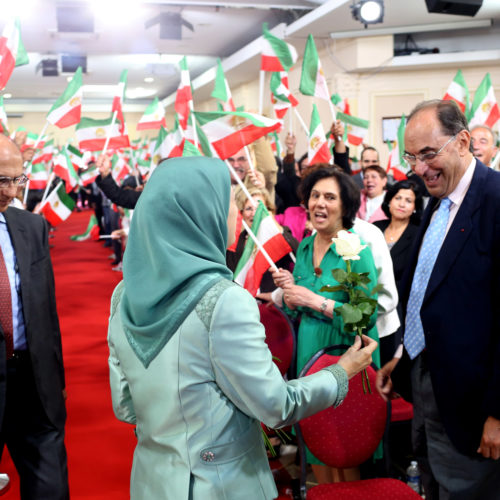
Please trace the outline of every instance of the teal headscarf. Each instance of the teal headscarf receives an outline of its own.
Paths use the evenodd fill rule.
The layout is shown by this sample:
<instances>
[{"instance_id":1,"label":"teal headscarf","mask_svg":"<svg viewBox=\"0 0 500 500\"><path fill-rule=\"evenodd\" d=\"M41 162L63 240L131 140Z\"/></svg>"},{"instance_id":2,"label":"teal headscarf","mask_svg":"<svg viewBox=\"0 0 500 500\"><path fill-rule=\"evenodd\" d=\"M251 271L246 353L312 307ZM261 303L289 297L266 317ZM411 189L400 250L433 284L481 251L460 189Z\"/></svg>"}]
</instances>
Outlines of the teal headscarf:
<instances>
[{"instance_id":1,"label":"teal headscarf","mask_svg":"<svg viewBox=\"0 0 500 500\"><path fill-rule=\"evenodd\" d=\"M146 368L166 344L203 295L214 283L222 278L232 279L232 274L226 266L225 255L227 240L227 220L230 198L230 177L227 167L221 160L203 157L187 157L170 159L161 163L153 173L142 194L133 215L129 238L123 262L124 291L121 302L121 317L127 339L138 358Z\"/></svg>"}]
</instances>

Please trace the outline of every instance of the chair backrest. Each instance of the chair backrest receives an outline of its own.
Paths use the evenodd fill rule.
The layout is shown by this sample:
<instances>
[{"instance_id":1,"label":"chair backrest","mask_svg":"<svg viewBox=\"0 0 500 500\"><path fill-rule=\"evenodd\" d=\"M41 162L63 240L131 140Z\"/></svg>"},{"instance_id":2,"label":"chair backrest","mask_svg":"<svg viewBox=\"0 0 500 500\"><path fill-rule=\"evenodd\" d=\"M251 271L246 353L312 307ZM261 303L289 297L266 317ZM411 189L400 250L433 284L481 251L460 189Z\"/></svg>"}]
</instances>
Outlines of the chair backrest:
<instances>
[{"instance_id":1,"label":"chair backrest","mask_svg":"<svg viewBox=\"0 0 500 500\"><path fill-rule=\"evenodd\" d=\"M267 304L261 303L259 306L261 321L265 328L266 336L266 342L273 356L278 359L273 360L283 376L288 370L293 359L294 353L294 339L293 328L287 316L273 304Z\"/></svg>"},{"instance_id":2,"label":"chair backrest","mask_svg":"<svg viewBox=\"0 0 500 500\"><path fill-rule=\"evenodd\" d=\"M348 468L358 466L372 455L383 436L387 421L387 405L375 390L375 370L371 366L367 370L373 394L364 394L361 373L350 379L348 393L343 403L337 408L330 407L312 416L300 421L300 428L305 443L314 456L329 466L340 468ZM312 374L338 361L339 357L328 354L324 354L315 359L306 374Z\"/></svg>"}]
</instances>

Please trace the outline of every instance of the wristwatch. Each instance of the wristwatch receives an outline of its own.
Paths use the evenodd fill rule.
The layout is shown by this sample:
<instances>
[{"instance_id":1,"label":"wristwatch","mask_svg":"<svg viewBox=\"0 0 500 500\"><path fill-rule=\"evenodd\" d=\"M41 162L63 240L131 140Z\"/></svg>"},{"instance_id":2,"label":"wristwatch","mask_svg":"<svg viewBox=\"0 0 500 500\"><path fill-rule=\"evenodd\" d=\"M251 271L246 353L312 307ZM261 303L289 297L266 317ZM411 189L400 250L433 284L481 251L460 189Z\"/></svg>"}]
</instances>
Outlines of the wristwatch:
<instances>
[{"instance_id":1,"label":"wristwatch","mask_svg":"<svg viewBox=\"0 0 500 500\"><path fill-rule=\"evenodd\" d=\"M324 299L320 307L320 310L322 314L324 314L327 306L328 302L329 299L325 298Z\"/></svg>"}]
</instances>

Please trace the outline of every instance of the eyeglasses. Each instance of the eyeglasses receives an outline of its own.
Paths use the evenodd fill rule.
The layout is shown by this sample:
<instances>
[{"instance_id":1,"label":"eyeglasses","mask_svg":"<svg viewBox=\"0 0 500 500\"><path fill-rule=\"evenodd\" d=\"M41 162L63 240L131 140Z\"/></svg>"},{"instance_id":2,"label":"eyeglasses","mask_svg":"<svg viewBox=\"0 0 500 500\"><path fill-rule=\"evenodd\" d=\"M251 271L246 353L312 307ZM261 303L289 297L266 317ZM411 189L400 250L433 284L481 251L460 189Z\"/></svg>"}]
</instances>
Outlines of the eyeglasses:
<instances>
[{"instance_id":1,"label":"eyeglasses","mask_svg":"<svg viewBox=\"0 0 500 500\"><path fill-rule=\"evenodd\" d=\"M414 155L408 154L406 153L402 155L403 159L407 161L411 166L416 166L417 159L421 162L429 164L439 155L440 155L446 146L452 141L456 138L457 134L449 139L444 145L435 152L431 152Z\"/></svg>"},{"instance_id":2,"label":"eyeglasses","mask_svg":"<svg viewBox=\"0 0 500 500\"><path fill-rule=\"evenodd\" d=\"M2 189L8 188L12 186L23 186L27 183L28 179L27 175L22 174L19 176L14 178L5 176L0 176L0 189L4 188Z\"/></svg>"}]
</instances>

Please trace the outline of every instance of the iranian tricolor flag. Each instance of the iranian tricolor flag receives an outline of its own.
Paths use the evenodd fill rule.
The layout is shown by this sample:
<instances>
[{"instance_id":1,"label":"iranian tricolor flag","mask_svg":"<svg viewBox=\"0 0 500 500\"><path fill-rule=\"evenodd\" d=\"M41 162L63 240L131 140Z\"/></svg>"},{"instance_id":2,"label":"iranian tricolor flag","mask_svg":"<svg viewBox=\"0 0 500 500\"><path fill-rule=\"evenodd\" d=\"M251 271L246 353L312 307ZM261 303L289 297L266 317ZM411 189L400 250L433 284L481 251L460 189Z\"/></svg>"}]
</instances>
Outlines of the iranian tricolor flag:
<instances>
[{"instance_id":1,"label":"iranian tricolor flag","mask_svg":"<svg viewBox=\"0 0 500 500\"><path fill-rule=\"evenodd\" d=\"M60 128L63 128L77 124L81 120L82 98L83 94L82 87L82 70L79 66L65 90L58 100L54 103L47 116L47 121L52 124Z\"/></svg>"},{"instance_id":2,"label":"iranian tricolor flag","mask_svg":"<svg viewBox=\"0 0 500 500\"><path fill-rule=\"evenodd\" d=\"M261 56L261 71L271 71L273 72L288 71L297 60L298 56L294 47L280 39L268 31L266 22L263 26L262 51Z\"/></svg>"},{"instance_id":3,"label":"iranian tricolor flag","mask_svg":"<svg viewBox=\"0 0 500 500\"><path fill-rule=\"evenodd\" d=\"M467 114L469 107L469 91L467 86L463 75L461 70L459 69L456 74L454 78L450 84L442 100L451 100L455 101L463 113Z\"/></svg>"},{"instance_id":4,"label":"iranian tricolor flag","mask_svg":"<svg viewBox=\"0 0 500 500\"><path fill-rule=\"evenodd\" d=\"M45 189L46 187L49 175L45 163L38 163L36 164L32 164L31 171L29 175L30 180L29 189Z\"/></svg>"},{"instance_id":5,"label":"iranian tricolor flag","mask_svg":"<svg viewBox=\"0 0 500 500\"><path fill-rule=\"evenodd\" d=\"M19 19L16 18L8 22L5 27L0 38L0 90L4 89L13 71L14 67L28 64L29 61L28 56L21 39Z\"/></svg>"},{"instance_id":6,"label":"iranian tricolor flag","mask_svg":"<svg viewBox=\"0 0 500 500\"><path fill-rule=\"evenodd\" d=\"M330 97L326 80L319 58L313 37L310 33L307 41L303 58L301 78L299 89L302 94L317 97L329 101Z\"/></svg>"},{"instance_id":7,"label":"iranian tricolor flag","mask_svg":"<svg viewBox=\"0 0 500 500\"><path fill-rule=\"evenodd\" d=\"M61 184L58 188L52 191L47 198L41 212L52 226L56 226L65 220L70 216L75 205L74 200L66 193L63 185Z\"/></svg>"},{"instance_id":8,"label":"iranian tricolor flag","mask_svg":"<svg viewBox=\"0 0 500 500\"><path fill-rule=\"evenodd\" d=\"M271 148L275 156L282 158L284 157L284 151L280 141L277 132L273 132L269 134L270 140Z\"/></svg>"},{"instance_id":9,"label":"iranian tricolor flag","mask_svg":"<svg viewBox=\"0 0 500 500\"><path fill-rule=\"evenodd\" d=\"M79 178L76 172L68 152L68 147L64 147L54 160L53 170L56 175L65 181L66 186L66 190L69 194L79 183Z\"/></svg>"},{"instance_id":10,"label":"iranian tricolor flag","mask_svg":"<svg viewBox=\"0 0 500 500\"><path fill-rule=\"evenodd\" d=\"M80 173L80 181L83 186L88 186L86 185L92 184L99 174L99 171L95 164L94 164Z\"/></svg>"},{"instance_id":11,"label":"iranian tricolor flag","mask_svg":"<svg viewBox=\"0 0 500 500\"><path fill-rule=\"evenodd\" d=\"M5 110L3 99L3 96L0 96L0 133L2 133L6 135L9 135L8 126L8 121L7 114Z\"/></svg>"},{"instance_id":12,"label":"iranian tricolor flag","mask_svg":"<svg viewBox=\"0 0 500 500\"><path fill-rule=\"evenodd\" d=\"M28 131L25 142L21 147L21 152L23 152L27 149L34 148L36 143L37 149L38 150L43 148L48 137L44 136L39 139L39 135Z\"/></svg>"},{"instance_id":13,"label":"iranian tricolor flag","mask_svg":"<svg viewBox=\"0 0 500 500\"><path fill-rule=\"evenodd\" d=\"M180 126L184 131L187 127L189 112L192 108L192 102L193 98L192 93L190 78L186 57L183 57L179 65L180 67L180 76L181 78L177 92L174 108L178 116Z\"/></svg>"},{"instance_id":14,"label":"iranian tricolor flag","mask_svg":"<svg viewBox=\"0 0 500 500\"><path fill-rule=\"evenodd\" d=\"M199 149L191 142L191 141L188 140L184 141L184 146L182 154L183 157L202 156L203 156Z\"/></svg>"},{"instance_id":15,"label":"iranian tricolor flag","mask_svg":"<svg viewBox=\"0 0 500 500\"><path fill-rule=\"evenodd\" d=\"M83 241L88 239L97 240L99 239L99 228L97 218L93 213L90 218L85 232L81 234L77 235L70 235L70 239L74 241Z\"/></svg>"},{"instance_id":16,"label":"iranian tricolor flag","mask_svg":"<svg viewBox=\"0 0 500 500\"><path fill-rule=\"evenodd\" d=\"M218 58L218 63L215 80L214 89L211 96L219 100L222 106L222 111L236 111L229 86L226 78L225 77L221 61Z\"/></svg>"},{"instance_id":17,"label":"iranian tricolor flag","mask_svg":"<svg viewBox=\"0 0 500 500\"><path fill-rule=\"evenodd\" d=\"M76 147L70 144L68 144L66 148L69 157L76 172L81 168L85 168L84 153L82 152Z\"/></svg>"},{"instance_id":18,"label":"iranian tricolor flag","mask_svg":"<svg viewBox=\"0 0 500 500\"><path fill-rule=\"evenodd\" d=\"M165 110L163 104L159 101L158 97L155 97L154 101L147 107L143 115L140 119L137 125L137 130L158 129L163 126L166 127Z\"/></svg>"},{"instance_id":19,"label":"iranian tricolor flag","mask_svg":"<svg viewBox=\"0 0 500 500\"><path fill-rule=\"evenodd\" d=\"M298 101L289 90L288 74L285 72L274 72L271 76L270 83L270 87L272 95L272 100L277 118L282 119L290 107L294 107L298 105Z\"/></svg>"},{"instance_id":20,"label":"iranian tricolor flag","mask_svg":"<svg viewBox=\"0 0 500 500\"><path fill-rule=\"evenodd\" d=\"M387 171L392 173L395 180L398 181L406 179L410 168L406 161L403 159L404 149L404 135L406 124L406 119L404 113L401 118L397 133L397 138L394 149L390 150Z\"/></svg>"},{"instance_id":21,"label":"iranian tricolor flag","mask_svg":"<svg viewBox=\"0 0 500 500\"><path fill-rule=\"evenodd\" d=\"M273 131L279 130L281 126L280 121L271 119L256 114L243 112L195 112L196 118L202 130L220 158L224 160L237 152L245 146L253 142L259 138Z\"/></svg>"},{"instance_id":22,"label":"iranian tricolor flag","mask_svg":"<svg viewBox=\"0 0 500 500\"><path fill-rule=\"evenodd\" d=\"M185 139L180 129L179 123L176 121L174 128L170 133L165 128L161 127L153 152L153 160L156 165L163 159L175 157L181 157L183 153Z\"/></svg>"},{"instance_id":23,"label":"iranian tricolor flag","mask_svg":"<svg viewBox=\"0 0 500 500\"><path fill-rule=\"evenodd\" d=\"M345 114L350 115L350 108L348 103L347 98L343 99L341 97L338 93L336 93L331 96L331 100L334 105L337 109L339 111Z\"/></svg>"},{"instance_id":24,"label":"iranian tricolor flag","mask_svg":"<svg viewBox=\"0 0 500 500\"><path fill-rule=\"evenodd\" d=\"M469 114L469 127L473 127L477 125L486 125L492 129L500 118L500 112L492 85L490 74L487 73L475 93L473 102Z\"/></svg>"},{"instance_id":25,"label":"iranian tricolor flag","mask_svg":"<svg viewBox=\"0 0 500 500\"><path fill-rule=\"evenodd\" d=\"M332 159L331 154L322 124L320 120L318 111L316 106L314 103L311 119L308 143L308 164L313 165L317 163L330 163Z\"/></svg>"},{"instance_id":26,"label":"iranian tricolor flag","mask_svg":"<svg viewBox=\"0 0 500 500\"><path fill-rule=\"evenodd\" d=\"M45 141L43 148L37 153L33 156L32 164L45 163L52 161L54 150L54 140L52 139L46 142Z\"/></svg>"},{"instance_id":27,"label":"iranian tricolor flag","mask_svg":"<svg viewBox=\"0 0 500 500\"><path fill-rule=\"evenodd\" d=\"M366 135L368 131L369 125L369 121L356 117L339 112L337 114L337 119L342 121L346 127L347 135L347 140L351 145L358 146L362 144Z\"/></svg>"},{"instance_id":28,"label":"iranian tricolor flag","mask_svg":"<svg viewBox=\"0 0 500 500\"><path fill-rule=\"evenodd\" d=\"M212 146L209 140L197 122L196 124L196 134L199 148L203 156L212 157L218 157L217 153ZM192 126L188 124L188 128L185 132L185 139L195 144L195 139Z\"/></svg>"},{"instance_id":29,"label":"iranian tricolor flag","mask_svg":"<svg viewBox=\"0 0 500 500\"><path fill-rule=\"evenodd\" d=\"M111 128L112 118L104 119L100 119L82 118L76 128L76 136L79 143L79 148L83 151L99 151L103 150L109 130L111 137L108 146L108 150L130 147L129 138L126 132L123 134L120 133L120 126L119 122L115 122Z\"/></svg>"},{"instance_id":30,"label":"iranian tricolor flag","mask_svg":"<svg viewBox=\"0 0 500 500\"><path fill-rule=\"evenodd\" d=\"M272 216L271 216L262 202L260 200L252 224L252 231L271 258L274 263L292 251L291 247L284 238ZM256 246L251 237L249 236L240 259L234 273L234 281L242 286L250 292L253 296L257 295L263 275L269 268L269 263L262 253Z\"/></svg>"},{"instance_id":31,"label":"iranian tricolor flag","mask_svg":"<svg viewBox=\"0 0 500 500\"><path fill-rule=\"evenodd\" d=\"M120 80L116 88L115 95L113 99L112 106L112 113L116 112L116 117L119 122L119 128L120 134L124 134L125 130L125 122L123 114L123 104L125 97L127 80L128 70L123 70L121 74Z\"/></svg>"},{"instance_id":32,"label":"iranian tricolor flag","mask_svg":"<svg viewBox=\"0 0 500 500\"><path fill-rule=\"evenodd\" d=\"M128 163L126 161L124 157L115 153L111 159L111 174L116 183L121 183L119 182L125 178L132 170Z\"/></svg>"}]
</instances>

